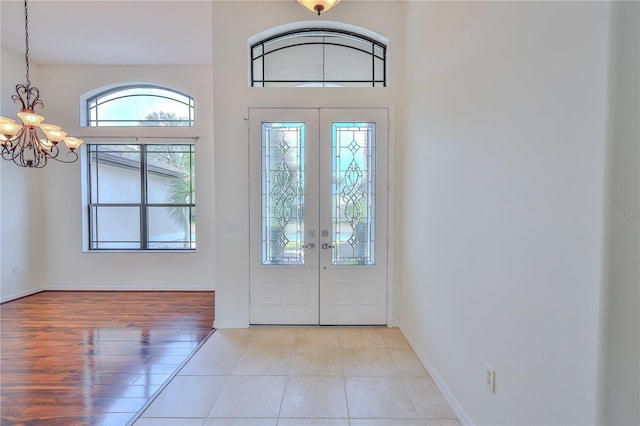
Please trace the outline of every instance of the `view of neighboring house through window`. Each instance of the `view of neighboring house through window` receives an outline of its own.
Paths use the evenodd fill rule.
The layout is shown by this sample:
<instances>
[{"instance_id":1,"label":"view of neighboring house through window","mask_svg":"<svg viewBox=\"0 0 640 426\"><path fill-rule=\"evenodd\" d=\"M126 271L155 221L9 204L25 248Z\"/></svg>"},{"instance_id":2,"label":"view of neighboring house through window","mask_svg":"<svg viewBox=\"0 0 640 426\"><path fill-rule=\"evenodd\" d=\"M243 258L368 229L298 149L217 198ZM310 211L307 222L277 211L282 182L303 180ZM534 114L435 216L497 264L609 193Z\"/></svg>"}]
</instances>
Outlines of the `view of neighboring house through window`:
<instances>
[{"instance_id":1,"label":"view of neighboring house through window","mask_svg":"<svg viewBox=\"0 0 640 426\"><path fill-rule=\"evenodd\" d=\"M86 149L88 170L89 250L194 250L196 246L195 217L195 149L193 144L125 144L88 144Z\"/></svg>"},{"instance_id":2,"label":"view of neighboring house through window","mask_svg":"<svg viewBox=\"0 0 640 426\"><path fill-rule=\"evenodd\" d=\"M119 143L122 138L96 134L101 143L89 140L85 145L84 167L86 219L84 233L86 250L170 250L193 251L196 247L195 208L195 144L176 143L179 138L164 136L158 127L195 126L194 98L175 89L152 84L127 84L97 90L83 97L84 108L81 114L81 124L91 127L156 127L151 134L155 140L166 139L167 143L142 143L146 136L133 137L134 143Z\"/></svg>"}]
</instances>

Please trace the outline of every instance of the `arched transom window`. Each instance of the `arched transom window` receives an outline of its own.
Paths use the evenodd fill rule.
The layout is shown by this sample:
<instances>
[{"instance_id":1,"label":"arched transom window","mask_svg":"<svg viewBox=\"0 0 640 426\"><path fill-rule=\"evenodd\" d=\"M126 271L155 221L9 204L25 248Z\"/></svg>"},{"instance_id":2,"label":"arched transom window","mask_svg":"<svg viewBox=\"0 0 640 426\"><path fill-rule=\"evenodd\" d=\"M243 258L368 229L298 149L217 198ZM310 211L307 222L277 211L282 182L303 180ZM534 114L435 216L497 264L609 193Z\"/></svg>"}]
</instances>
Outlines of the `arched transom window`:
<instances>
[{"instance_id":1,"label":"arched transom window","mask_svg":"<svg viewBox=\"0 0 640 426\"><path fill-rule=\"evenodd\" d=\"M86 99L86 118L83 125L92 127L103 126L194 126L194 102L193 97L172 89L153 85L138 84L119 86L99 93Z\"/></svg>"},{"instance_id":2,"label":"arched transom window","mask_svg":"<svg viewBox=\"0 0 640 426\"><path fill-rule=\"evenodd\" d=\"M263 39L251 44L251 86L259 87L386 87L386 45L370 37L346 30L327 28L305 28L280 33Z\"/></svg>"}]
</instances>

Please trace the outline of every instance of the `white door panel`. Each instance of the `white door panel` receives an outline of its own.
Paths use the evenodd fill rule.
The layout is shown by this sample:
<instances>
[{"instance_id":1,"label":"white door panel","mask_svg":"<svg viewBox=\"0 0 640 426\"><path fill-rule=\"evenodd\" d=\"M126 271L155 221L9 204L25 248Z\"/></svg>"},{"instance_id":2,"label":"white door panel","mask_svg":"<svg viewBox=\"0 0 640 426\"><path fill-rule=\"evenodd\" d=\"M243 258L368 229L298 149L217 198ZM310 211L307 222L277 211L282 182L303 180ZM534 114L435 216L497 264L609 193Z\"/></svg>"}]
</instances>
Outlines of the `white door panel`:
<instances>
[{"instance_id":1,"label":"white door panel","mask_svg":"<svg viewBox=\"0 0 640 426\"><path fill-rule=\"evenodd\" d=\"M387 199L388 111L379 109L250 109L250 231L251 243L250 308L252 324L385 324L387 305Z\"/></svg>"},{"instance_id":2,"label":"white door panel","mask_svg":"<svg viewBox=\"0 0 640 426\"><path fill-rule=\"evenodd\" d=\"M320 114L320 139L322 146L320 153L320 227L321 231L320 254L320 324L386 324L387 264L386 234L387 230L387 167L388 111L380 109L321 109ZM331 238L327 240L323 236L328 229ZM332 246L322 250L323 243Z\"/></svg>"},{"instance_id":3,"label":"white door panel","mask_svg":"<svg viewBox=\"0 0 640 426\"><path fill-rule=\"evenodd\" d=\"M250 111L250 313L250 324L318 324L319 313L318 272L317 249L307 245L313 241L318 218L317 180L318 110L291 110L262 109Z\"/></svg>"}]
</instances>

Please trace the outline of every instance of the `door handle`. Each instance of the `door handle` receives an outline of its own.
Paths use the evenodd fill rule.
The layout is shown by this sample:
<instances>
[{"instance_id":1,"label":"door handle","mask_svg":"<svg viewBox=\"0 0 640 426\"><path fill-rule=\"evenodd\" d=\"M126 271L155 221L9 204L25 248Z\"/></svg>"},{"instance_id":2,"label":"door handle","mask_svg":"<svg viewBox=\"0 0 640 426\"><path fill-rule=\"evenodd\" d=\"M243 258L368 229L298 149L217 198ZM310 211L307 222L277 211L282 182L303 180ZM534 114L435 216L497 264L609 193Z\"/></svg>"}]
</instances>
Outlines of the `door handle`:
<instances>
[{"instance_id":1,"label":"door handle","mask_svg":"<svg viewBox=\"0 0 640 426\"><path fill-rule=\"evenodd\" d=\"M323 243L322 245L322 249L327 249L336 247L333 245L331 245L327 243Z\"/></svg>"},{"instance_id":2,"label":"door handle","mask_svg":"<svg viewBox=\"0 0 640 426\"><path fill-rule=\"evenodd\" d=\"M304 249L314 249L315 247L315 243L310 243L308 244L303 244L302 247Z\"/></svg>"}]
</instances>

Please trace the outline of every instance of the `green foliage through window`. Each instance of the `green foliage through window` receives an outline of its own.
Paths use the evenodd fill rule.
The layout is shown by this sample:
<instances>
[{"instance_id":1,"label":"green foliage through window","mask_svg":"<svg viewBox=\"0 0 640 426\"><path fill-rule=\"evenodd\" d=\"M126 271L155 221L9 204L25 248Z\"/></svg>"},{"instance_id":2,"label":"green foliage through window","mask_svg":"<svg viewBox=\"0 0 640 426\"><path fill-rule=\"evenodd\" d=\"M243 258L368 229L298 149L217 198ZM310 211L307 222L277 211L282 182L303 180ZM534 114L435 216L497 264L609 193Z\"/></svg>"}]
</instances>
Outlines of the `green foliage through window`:
<instances>
[{"instance_id":1,"label":"green foliage through window","mask_svg":"<svg viewBox=\"0 0 640 426\"><path fill-rule=\"evenodd\" d=\"M89 250L194 250L196 245L195 186L195 148L193 144L87 144L88 179L89 241Z\"/></svg>"}]
</instances>

